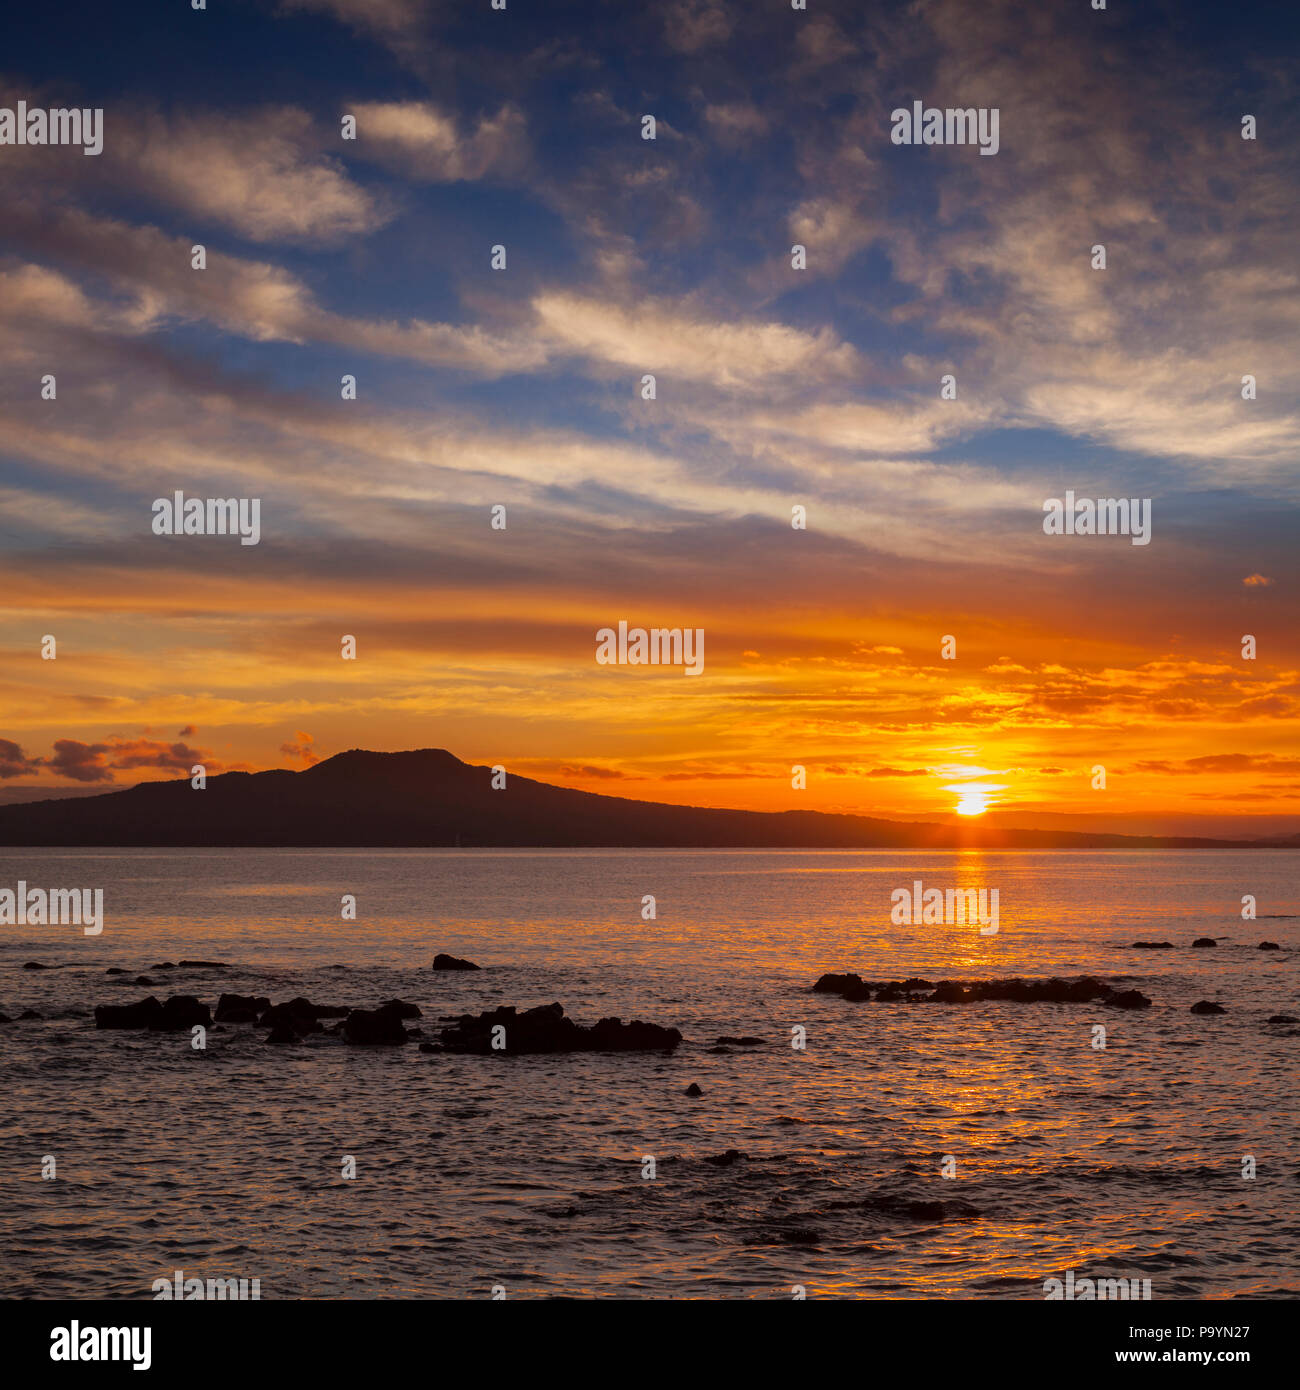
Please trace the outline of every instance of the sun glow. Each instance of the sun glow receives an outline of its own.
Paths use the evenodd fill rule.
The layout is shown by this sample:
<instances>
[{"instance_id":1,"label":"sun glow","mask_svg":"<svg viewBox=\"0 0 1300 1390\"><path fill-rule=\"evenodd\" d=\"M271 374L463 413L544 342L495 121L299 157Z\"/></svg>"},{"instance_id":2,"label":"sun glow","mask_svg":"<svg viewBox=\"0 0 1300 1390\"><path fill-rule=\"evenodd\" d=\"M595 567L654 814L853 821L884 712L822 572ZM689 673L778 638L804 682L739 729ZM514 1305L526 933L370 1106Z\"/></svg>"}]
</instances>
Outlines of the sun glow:
<instances>
[{"instance_id":1,"label":"sun glow","mask_svg":"<svg viewBox=\"0 0 1300 1390\"><path fill-rule=\"evenodd\" d=\"M971 791L962 794L956 806L956 813L965 816L977 816L983 814L988 808L988 798L983 792Z\"/></svg>"}]
</instances>

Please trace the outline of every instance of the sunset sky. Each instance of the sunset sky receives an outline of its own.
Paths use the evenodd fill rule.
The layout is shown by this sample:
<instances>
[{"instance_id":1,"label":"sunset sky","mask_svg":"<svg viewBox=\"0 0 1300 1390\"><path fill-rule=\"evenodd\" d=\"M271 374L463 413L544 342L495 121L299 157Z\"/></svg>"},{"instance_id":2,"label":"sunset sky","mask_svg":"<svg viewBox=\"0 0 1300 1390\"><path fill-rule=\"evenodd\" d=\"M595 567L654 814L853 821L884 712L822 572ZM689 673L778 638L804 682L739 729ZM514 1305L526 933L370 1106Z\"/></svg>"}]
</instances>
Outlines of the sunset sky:
<instances>
[{"instance_id":1,"label":"sunset sky","mask_svg":"<svg viewBox=\"0 0 1300 1390\"><path fill-rule=\"evenodd\" d=\"M1300 115L1295 11L1187 3L808 3L675 0L655 4L409 0L210 0L204 12L173 2L140 28L101 3L19 8L7 16L0 105L103 107L104 149L0 146L0 800L116 788L190 769L301 767L343 749L437 747L547 781L652 800L914 816L950 814L973 784L1014 823L1038 815L1272 817L1300 831L1300 507ZM261 541L153 535L151 504L180 488L189 496L261 498ZM705 672L596 665L595 632L618 624L704 629ZM891 144L890 111L913 103L1000 109L1000 150ZM1043 501L1075 494L1152 499L1153 538L1044 535Z\"/></svg>"}]
</instances>

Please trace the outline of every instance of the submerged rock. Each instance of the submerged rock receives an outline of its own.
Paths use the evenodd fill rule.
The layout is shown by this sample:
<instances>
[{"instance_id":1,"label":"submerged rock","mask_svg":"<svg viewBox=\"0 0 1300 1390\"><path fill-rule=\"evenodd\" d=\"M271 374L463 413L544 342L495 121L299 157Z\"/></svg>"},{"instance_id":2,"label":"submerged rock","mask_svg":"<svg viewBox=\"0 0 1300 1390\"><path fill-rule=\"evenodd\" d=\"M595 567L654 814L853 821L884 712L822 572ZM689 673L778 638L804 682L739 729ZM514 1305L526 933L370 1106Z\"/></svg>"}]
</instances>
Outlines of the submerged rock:
<instances>
[{"instance_id":1,"label":"submerged rock","mask_svg":"<svg viewBox=\"0 0 1300 1390\"><path fill-rule=\"evenodd\" d=\"M692 1083L685 1089L684 1094L689 1097L700 1097L704 1094L702 1088L696 1083Z\"/></svg>"},{"instance_id":2,"label":"submerged rock","mask_svg":"<svg viewBox=\"0 0 1300 1390\"><path fill-rule=\"evenodd\" d=\"M39 962L29 961L21 967L25 970L45 970L55 968Z\"/></svg>"},{"instance_id":3,"label":"submerged rock","mask_svg":"<svg viewBox=\"0 0 1300 1390\"><path fill-rule=\"evenodd\" d=\"M400 1005L395 1001L373 1010L353 1009L347 1014L342 1026L343 1037L350 1043L364 1045L395 1045L407 1043L408 1035L401 1021Z\"/></svg>"},{"instance_id":4,"label":"submerged rock","mask_svg":"<svg viewBox=\"0 0 1300 1390\"><path fill-rule=\"evenodd\" d=\"M1147 1007L1151 1001L1135 990L1120 992L1096 978L1086 976L1071 980L1056 978L1041 980L1014 978L998 980L948 980L935 983L916 977L890 982L869 982L856 975L822 975L814 987L816 991L840 993L848 1001L867 1000L874 989L877 1002L889 1002L913 998L938 1003L964 1003L998 1001L1025 1003L1066 1003L1101 1002L1121 1007Z\"/></svg>"},{"instance_id":5,"label":"submerged rock","mask_svg":"<svg viewBox=\"0 0 1300 1390\"><path fill-rule=\"evenodd\" d=\"M480 966L466 959L457 958L445 953L440 953L435 956L432 968L436 970L480 970Z\"/></svg>"},{"instance_id":6,"label":"submerged rock","mask_svg":"<svg viewBox=\"0 0 1300 1390\"><path fill-rule=\"evenodd\" d=\"M256 1022L261 1015L271 1008L269 997L259 996L245 996L235 993L222 993L219 998L215 1014L216 1022Z\"/></svg>"},{"instance_id":7,"label":"submerged rock","mask_svg":"<svg viewBox=\"0 0 1300 1390\"><path fill-rule=\"evenodd\" d=\"M106 969L105 974L111 976L123 975L128 973L124 968L118 967L110 967Z\"/></svg>"},{"instance_id":8,"label":"submerged rock","mask_svg":"<svg viewBox=\"0 0 1300 1390\"><path fill-rule=\"evenodd\" d=\"M1131 944L1131 949L1173 949L1173 943L1166 941L1137 941Z\"/></svg>"},{"instance_id":9,"label":"submerged rock","mask_svg":"<svg viewBox=\"0 0 1300 1390\"><path fill-rule=\"evenodd\" d=\"M1151 1000L1136 989L1114 993L1103 1001L1110 1006L1119 1008L1138 1009L1151 1007Z\"/></svg>"},{"instance_id":10,"label":"submerged rock","mask_svg":"<svg viewBox=\"0 0 1300 1390\"><path fill-rule=\"evenodd\" d=\"M730 1166L738 1162L748 1160L748 1154L733 1148L729 1148L721 1154L705 1157L703 1161L716 1166Z\"/></svg>"},{"instance_id":11,"label":"submerged rock","mask_svg":"<svg viewBox=\"0 0 1300 1390\"><path fill-rule=\"evenodd\" d=\"M263 1026L276 1026L282 1023L288 1024L300 1033L323 1031L320 1018L347 1016L349 1010L343 1007L318 1005L303 997L299 996L290 1000L266 1008L262 1011L259 1021Z\"/></svg>"},{"instance_id":12,"label":"submerged rock","mask_svg":"<svg viewBox=\"0 0 1300 1390\"><path fill-rule=\"evenodd\" d=\"M186 1029L197 1025L208 1026L212 1021L209 1008L193 996L171 996L166 1001L157 1015L149 1021L148 1028L157 1031L168 1031Z\"/></svg>"},{"instance_id":13,"label":"submerged rock","mask_svg":"<svg viewBox=\"0 0 1300 1390\"><path fill-rule=\"evenodd\" d=\"M1273 951L1282 949L1278 943L1270 941L1262 941L1256 949L1268 951Z\"/></svg>"},{"instance_id":14,"label":"submerged rock","mask_svg":"<svg viewBox=\"0 0 1300 1390\"><path fill-rule=\"evenodd\" d=\"M299 1041L298 1035L290 1024L286 1022L280 1022L273 1027L263 1041L268 1044L279 1045L286 1045L293 1044Z\"/></svg>"},{"instance_id":15,"label":"submerged rock","mask_svg":"<svg viewBox=\"0 0 1300 1390\"><path fill-rule=\"evenodd\" d=\"M505 1006L475 1015L460 1015L455 1026L441 1030L441 1040L446 1050L485 1054L499 1051L512 1054L607 1051L672 1050L683 1040L679 1030L637 1021L623 1023L618 1017L604 1018L587 1028L566 1017L562 1005L554 1003L518 1012L514 1006ZM494 1037L502 1040L505 1046L493 1047Z\"/></svg>"},{"instance_id":16,"label":"submerged rock","mask_svg":"<svg viewBox=\"0 0 1300 1390\"><path fill-rule=\"evenodd\" d=\"M18 1021L38 1021L43 1019L43 1015L37 1011L32 1009L26 1009L18 1015Z\"/></svg>"},{"instance_id":17,"label":"submerged rock","mask_svg":"<svg viewBox=\"0 0 1300 1390\"><path fill-rule=\"evenodd\" d=\"M93 1009L97 1029L139 1029L148 1027L153 1019L161 1015L162 1003L152 995L136 1003L123 1005L98 1005Z\"/></svg>"},{"instance_id":18,"label":"submerged rock","mask_svg":"<svg viewBox=\"0 0 1300 1390\"><path fill-rule=\"evenodd\" d=\"M192 996L171 996L164 1005L153 995L133 1004L96 1006L94 1012L96 1027L102 1029L135 1029L146 1028L157 1031L179 1030L197 1025L208 1025L211 1021L209 1008Z\"/></svg>"},{"instance_id":19,"label":"submerged rock","mask_svg":"<svg viewBox=\"0 0 1300 1390\"><path fill-rule=\"evenodd\" d=\"M383 1001L378 1007L382 1009L391 1010L399 1019L421 1018L423 1013L418 1006L398 999Z\"/></svg>"},{"instance_id":20,"label":"submerged rock","mask_svg":"<svg viewBox=\"0 0 1300 1390\"><path fill-rule=\"evenodd\" d=\"M717 1039L717 1045L752 1046L763 1045L766 1040L761 1038L749 1036L737 1036L725 1035Z\"/></svg>"},{"instance_id":21,"label":"submerged rock","mask_svg":"<svg viewBox=\"0 0 1300 1390\"><path fill-rule=\"evenodd\" d=\"M1222 1006L1216 1003L1210 1001L1202 1000L1191 1006L1190 1011L1195 1014L1222 1014L1226 1013L1226 1009Z\"/></svg>"},{"instance_id":22,"label":"submerged rock","mask_svg":"<svg viewBox=\"0 0 1300 1390\"><path fill-rule=\"evenodd\" d=\"M1192 944L1193 948L1209 948L1217 946L1217 942L1214 938L1202 937L1194 940Z\"/></svg>"}]
</instances>

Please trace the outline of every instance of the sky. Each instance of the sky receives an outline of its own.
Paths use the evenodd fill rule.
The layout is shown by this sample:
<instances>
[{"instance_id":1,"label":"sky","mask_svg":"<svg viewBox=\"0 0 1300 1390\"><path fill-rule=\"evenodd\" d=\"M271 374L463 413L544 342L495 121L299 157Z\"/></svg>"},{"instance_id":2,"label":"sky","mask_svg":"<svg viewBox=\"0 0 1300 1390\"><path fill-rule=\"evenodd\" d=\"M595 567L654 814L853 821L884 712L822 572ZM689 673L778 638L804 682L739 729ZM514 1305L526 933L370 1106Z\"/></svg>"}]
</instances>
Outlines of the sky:
<instances>
[{"instance_id":1,"label":"sky","mask_svg":"<svg viewBox=\"0 0 1300 1390\"><path fill-rule=\"evenodd\" d=\"M191 772L307 766L342 749L430 747L565 785L654 801L929 818L988 805L1009 824L1092 817L1119 824L1300 827L1297 495L1300 491L1297 14L1284 6L1138 3L770 3L375 0L211 0L207 8L25 7L7 19L0 106L103 108L103 147L0 146L0 800L98 792ZM596 632L619 625L702 630L704 669L598 664ZM891 113L913 104L999 111L999 148L893 143ZM260 539L153 533L155 499L259 498ZM1146 500L1151 536L1045 534L1044 502L1074 496Z\"/></svg>"}]
</instances>

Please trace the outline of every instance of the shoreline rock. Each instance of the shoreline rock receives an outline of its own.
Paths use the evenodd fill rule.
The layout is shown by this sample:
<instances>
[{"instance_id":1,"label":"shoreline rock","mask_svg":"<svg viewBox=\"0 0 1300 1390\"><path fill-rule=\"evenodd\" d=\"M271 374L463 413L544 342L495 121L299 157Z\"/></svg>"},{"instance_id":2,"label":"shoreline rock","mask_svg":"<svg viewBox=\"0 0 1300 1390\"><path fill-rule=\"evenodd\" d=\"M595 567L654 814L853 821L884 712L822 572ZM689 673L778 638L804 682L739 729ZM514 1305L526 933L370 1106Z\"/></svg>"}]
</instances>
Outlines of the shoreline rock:
<instances>
[{"instance_id":1,"label":"shoreline rock","mask_svg":"<svg viewBox=\"0 0 1300 1390\"><path fill-rule=\"evenodd\" d=\"M465 971L482 969L479 965L466 959L458 958L446 953L440 953L435 956L432 966L433 970L454 970Z\"/></svg>"},{"instance_id":2,"label":"shoreline rock","mask_svg":"<svg viewBox=\"0 0 1300 1390\"><path fill-rule=\"evenodd\" d=\"M514 1006L504 1006L475 1015L461 1015L454 1026L441 1030L440 1039L445 1051L487 1055L496 1052L519 1055L574 1052L673 1050L683 1040L679 1030L635 1020L625 1024L618 1017L604 1018L587 1028L566 1017L562 1006L558 1002L518 1012ZM504 1037L504 1047L493 1048L493 1039ZM504 1034L495 1033L498 1028L504 1029Z\"/></svg>"},{"instance_id":3,"label":"shoreline rock","mask_svg":"<svg viewBox=\"0 0 1300 1390\"><path fill-rule=\"evenodd\" d=\"M999 980L944 980L936 984L916 977L893 982L865 981L857 974L824 974L813 987L814 992L835 993L850 1002L866 1002L874 997L877 1002L907 1001L941 1003L1002 1002L1033 1003L1076 1003L1099 1002L1122 1008L1146 1008L1152 1002L1137 990L1120 991L1093 977L1085 976L1070 980L1054 977L1043 981L1016 977ZM933 991L928 994L919 993L922 989Z\"/></svg>"}]
</instances>

